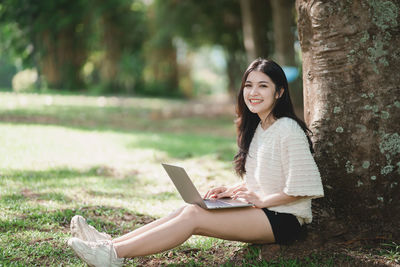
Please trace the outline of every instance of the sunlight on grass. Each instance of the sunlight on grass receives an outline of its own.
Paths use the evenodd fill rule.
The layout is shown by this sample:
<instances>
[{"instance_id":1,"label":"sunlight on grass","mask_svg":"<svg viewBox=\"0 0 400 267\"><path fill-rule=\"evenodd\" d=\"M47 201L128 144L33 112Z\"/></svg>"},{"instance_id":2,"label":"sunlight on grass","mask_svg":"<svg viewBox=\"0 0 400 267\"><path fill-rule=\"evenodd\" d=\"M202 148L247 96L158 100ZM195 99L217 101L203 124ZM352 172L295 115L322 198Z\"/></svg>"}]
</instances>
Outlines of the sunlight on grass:
<instances>
[{"instance_id":1,"label":"sunlight on grass","mask_svg":"<svg viewBox=\"0 0 400 267\"><path fill-rule=\"evenodd\" d=\"M137 151L129 151L125 145L136 138L127 134L102 133L94 132L87 132L52 126L40 126L22 125L0 124L0 144L1 142L0 153L6 155L5 160L0 162L0 168L13 169L24 169L37 170L49 168L53 168L57 166L67 166L70 168L79 168L97 165L112 164L134 164L138 153L145 160L154 159L154 151L144 149Z\"/></svg>"},{"instance_id":2,"label":"sunlight on grass","mask_svg":"<svg viewBox=\"0 0 400 267\"><path fill-rule=\"evenodd\" d=\"M80 107L84 106L93 107L134 107L144 109L144 108L153 109L161 109L166 105L178 105L182 104L183 100L167 99L136 97L114 97L71 95L53 95L14 93L0 92L0 109L16 109L20 107L25 107L32 109L53 106L65 106L70 107L76 106Z\"/></svg>"}]
</instances>

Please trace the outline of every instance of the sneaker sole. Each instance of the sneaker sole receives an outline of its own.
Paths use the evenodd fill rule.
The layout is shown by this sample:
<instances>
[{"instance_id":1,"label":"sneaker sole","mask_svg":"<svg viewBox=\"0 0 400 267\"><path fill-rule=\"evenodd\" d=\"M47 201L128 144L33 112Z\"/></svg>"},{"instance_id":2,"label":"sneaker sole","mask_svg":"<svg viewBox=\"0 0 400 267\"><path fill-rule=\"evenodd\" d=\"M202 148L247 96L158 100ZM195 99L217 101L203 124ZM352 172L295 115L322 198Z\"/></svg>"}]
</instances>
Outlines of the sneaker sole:
<instances>
[{"instance_id":1,"label":"sneaker sole","mask_svg":"<svg viewBox=\"0 0 400 267\"><path fill-rule=\"evenodd\" d=\"M70 248L72 248L76 255L84 262L89 266L91 267L95 267L95 265L89 264L85 259L78 251L83 249L79 242L78 238L70 238L67 243Z\"/></svg>"},{"instance_id":2,"label":"sneaker sole","mask_svg":"<svg viewBox=\"0 0 400 267\"><path fill-rule=\"evenodd\" d=\"M122 267L123 265L123 261L122 257L121 259L116 258L112 260L111 258L104 258L102 263L90 264L88 262L89 259L85 259L84 255L85 251L93 257L95 252L90 250L86 244L85 246L85 241L82 240L78 238L70 238L67 243L70 248L72 248L77 256L90 267L112 267L110 266L118 267ZM111 257L110 252L106 252L107 257ZM102 255L98 255L94 258L96 258L98 262L98 257ZM114 249L114 251L116 257L116 253ZM104 250L103 252L103 258L104 256Z\"/></svg>"}]
</instances>

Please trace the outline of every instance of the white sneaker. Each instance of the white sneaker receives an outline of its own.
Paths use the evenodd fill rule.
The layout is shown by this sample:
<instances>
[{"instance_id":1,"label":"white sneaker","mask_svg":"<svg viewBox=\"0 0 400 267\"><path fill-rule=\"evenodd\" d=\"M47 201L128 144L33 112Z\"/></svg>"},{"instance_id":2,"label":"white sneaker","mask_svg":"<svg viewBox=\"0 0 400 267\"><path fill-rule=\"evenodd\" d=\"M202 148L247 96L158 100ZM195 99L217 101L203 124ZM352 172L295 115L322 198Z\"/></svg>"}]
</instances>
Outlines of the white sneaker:
<instances>
[{"instance_id":1,"label":"white sneaker","mask_svg":"<svg viewBox=\"0 0 400 267\"><path fill-rule=\"evenodd\" d=\"M90 241L94 242L104 240L111 240L111 236L105 233L100 232L96 230L93 226L88 225L86 221L83 217L79 215L75 215L71 220L70 226L71 232L73 237L76 237L85 241Z\"/></svg>"},{"instance_id":2,"label":"white sneaker","mask_svg":"<svg viewBox=\"0 0 400 267\"><path fill-rule=\"evenodd\" d=\"M78 238L73 237L68 240L68 244L82 260L86 262L89 266L100 267L106 267L123 266L123 258L118 258L114 247L112 241L108 240L104 240L96 242L84 241Z\"/></svg>"}]
</instances>

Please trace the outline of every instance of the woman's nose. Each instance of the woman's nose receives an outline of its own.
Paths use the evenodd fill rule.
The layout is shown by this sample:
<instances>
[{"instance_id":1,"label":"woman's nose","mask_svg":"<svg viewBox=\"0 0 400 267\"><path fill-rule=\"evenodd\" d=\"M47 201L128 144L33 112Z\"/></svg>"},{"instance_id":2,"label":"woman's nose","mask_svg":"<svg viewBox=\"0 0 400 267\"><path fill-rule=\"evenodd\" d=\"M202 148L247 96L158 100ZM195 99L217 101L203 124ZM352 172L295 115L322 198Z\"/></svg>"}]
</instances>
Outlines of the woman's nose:
<instances>
[{"instance_id":1,"label":"woman's nose","mask_svg":"<svg viewBox=\"0 0 400 267\"><path fill-rule=\"evenodd\" d=\"M256 95L258 92L257 87L252 87L249 93L251 94L249 95Z\"/></svg>"}]
</instances>

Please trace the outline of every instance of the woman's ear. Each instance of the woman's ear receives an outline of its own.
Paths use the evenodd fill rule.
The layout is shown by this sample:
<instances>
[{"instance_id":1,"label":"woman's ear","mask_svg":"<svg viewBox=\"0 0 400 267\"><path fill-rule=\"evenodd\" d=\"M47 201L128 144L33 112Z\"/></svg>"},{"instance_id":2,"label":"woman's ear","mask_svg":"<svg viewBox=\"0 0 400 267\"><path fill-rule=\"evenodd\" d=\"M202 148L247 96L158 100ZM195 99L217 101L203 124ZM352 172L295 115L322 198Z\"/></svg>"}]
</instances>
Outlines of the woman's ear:
<instances>
[{"instance_id":1,"label":"woman's ear","mask_svg":"<svg viewBox=\"0 0 400 267\"><path fill-rule=\"evenodd\" d=\"M282 96L284 92L284 88L282 87L279 92L280 93L276 93L276 99L278 99Z\"/></svg>"}]
</instances>

